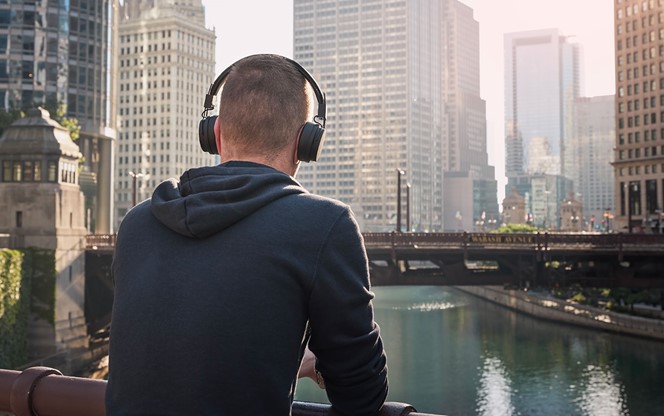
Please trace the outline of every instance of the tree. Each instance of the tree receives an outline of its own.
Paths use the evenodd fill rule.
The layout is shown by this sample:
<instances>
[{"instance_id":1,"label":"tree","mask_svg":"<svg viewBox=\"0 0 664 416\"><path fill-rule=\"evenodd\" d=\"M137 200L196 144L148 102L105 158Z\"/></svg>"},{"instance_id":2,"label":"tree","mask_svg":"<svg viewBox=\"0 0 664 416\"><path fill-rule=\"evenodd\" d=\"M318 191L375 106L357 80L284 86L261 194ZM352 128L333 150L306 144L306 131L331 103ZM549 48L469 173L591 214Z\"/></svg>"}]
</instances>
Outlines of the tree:
<instances>
[{"instance_id":1,"label":"tree","mask_svg":"<svg viewBox=\"0 0 664 416\"><path fill-rule=\"evenodd\" d=\"M66 117L66 108L63 102L46 102L43 106L50 114L51 118L56 121L69 131L71 139L75 142L80 136L80 126L77 118ZM25 117L25 112L21 110L7 110L0 108L0 136L4 131L4 130L17 120L21 118Z\"/></svg>"},{"instance_id":2,"label":"tree","mask_svg":"<svg viewBox=\"0 0 664 416\"><path fill-rule=\"evenodd\" d=\"M524 224L508 224L500 227L496 230L491 232L500 233L534 233L538 231L537 228L530 225Z\"/></svg>"},{"instance_id":3,"label":"tree","mask_svg":"<svg viewBox=\"0 0 664 416\"><path fill-rule=\"evenodd\" d=\"M71 139L74 141L78 140L80 136L80 126L78 121L76 118L66 117L66 108L63 102L48 102L44 104L44 108L49 112L52 119L56 121L69 131Z\"/></svg>"}]
</instances>

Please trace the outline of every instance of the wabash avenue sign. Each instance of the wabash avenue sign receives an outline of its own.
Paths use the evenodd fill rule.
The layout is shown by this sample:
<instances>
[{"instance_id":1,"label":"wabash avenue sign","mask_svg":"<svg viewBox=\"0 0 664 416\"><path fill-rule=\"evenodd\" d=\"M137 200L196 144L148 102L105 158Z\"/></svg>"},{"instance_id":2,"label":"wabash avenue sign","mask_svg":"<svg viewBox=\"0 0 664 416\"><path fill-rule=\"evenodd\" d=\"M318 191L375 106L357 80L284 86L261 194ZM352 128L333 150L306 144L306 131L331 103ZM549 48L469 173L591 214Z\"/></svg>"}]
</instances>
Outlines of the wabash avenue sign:
<instances>
[{"instance_id":1,"label":"wabash avenue sign","mask_svg":"<svg viewBox=\"0 0 664 416\"><path fill-rule=\"evenodd\" d=\"M536 235L512 235L504 234L488 235L484 234L480 235L476 235L470 234L467 241L471 244L495 244L518 245L533 245L537 244Z\"/></svg>"}]
</instances>

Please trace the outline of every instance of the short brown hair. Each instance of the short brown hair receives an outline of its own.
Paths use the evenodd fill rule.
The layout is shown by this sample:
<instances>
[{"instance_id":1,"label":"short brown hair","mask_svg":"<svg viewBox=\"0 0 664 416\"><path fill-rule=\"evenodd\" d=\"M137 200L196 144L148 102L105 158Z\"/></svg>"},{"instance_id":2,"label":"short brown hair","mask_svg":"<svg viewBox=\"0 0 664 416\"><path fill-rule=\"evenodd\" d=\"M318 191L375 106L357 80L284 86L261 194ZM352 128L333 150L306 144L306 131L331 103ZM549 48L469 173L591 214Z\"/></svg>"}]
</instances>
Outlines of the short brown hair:
<instances>
[{"instance_id":1,"label":"short brown hair","mask_svg":"<svg viewBox=\"0 0 664 416\"><path fill-rule=\"evenodd\" d=\"M253 153L259 153L271 158L293 141L307 118L309 104L307 99L305 79L296 67L285 58L277 55L264 54L246 57L235 63L225 81L221 95L219 114L221 133L225 141L244 148Z\"/></svg>"}]
</instances>

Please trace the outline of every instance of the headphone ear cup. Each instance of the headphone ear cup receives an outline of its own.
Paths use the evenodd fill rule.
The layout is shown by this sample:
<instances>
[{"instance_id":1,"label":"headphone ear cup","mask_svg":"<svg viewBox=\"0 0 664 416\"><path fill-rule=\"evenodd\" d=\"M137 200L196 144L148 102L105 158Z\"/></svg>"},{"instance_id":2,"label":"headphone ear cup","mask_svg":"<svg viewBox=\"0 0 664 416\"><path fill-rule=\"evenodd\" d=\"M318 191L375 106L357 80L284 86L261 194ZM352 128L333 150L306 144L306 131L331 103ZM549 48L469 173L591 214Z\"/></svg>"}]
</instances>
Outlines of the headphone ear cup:
<instances>
[{"instance_id":1,"label":"headphone ear cup","mask_svg":"<svg viewBox=\"0 0 664 416\"><path fill-rule=\"evenodd\" d=\"M324 128L316 123L310 122L306 122L301 129L298 145L297 154L298 160L305 162L316 161L318 158L322 149L322 145L324 134Z\"/></svg>"},{"instance_id":2,"label":"headphone ear cup","mask_svg":"<svg viewBox=\"0 0 664 416\"><path fill-rule=\"evenodd\" d=\"M219 154L217 147L215 135L214 131L214 127L217 117L216 115L203 118L199 123L199 143L203 151L212 154Z\"/></svg>"}]
</instances>

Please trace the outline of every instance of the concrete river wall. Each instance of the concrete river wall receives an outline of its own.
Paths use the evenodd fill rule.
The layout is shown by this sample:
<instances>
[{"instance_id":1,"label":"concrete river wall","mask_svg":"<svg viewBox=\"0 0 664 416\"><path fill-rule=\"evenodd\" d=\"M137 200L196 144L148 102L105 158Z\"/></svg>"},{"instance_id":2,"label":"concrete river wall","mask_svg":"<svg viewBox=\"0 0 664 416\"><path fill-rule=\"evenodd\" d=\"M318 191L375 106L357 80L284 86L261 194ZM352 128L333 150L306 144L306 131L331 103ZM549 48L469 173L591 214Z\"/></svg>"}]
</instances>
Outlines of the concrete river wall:
<instances>
[{"instance_id":1,"label":"concrete river wall","mask_svg":"<svg viewBox=\"0 0 664 416\"><path fill-rule=\"evenodd\" d=\"M455 286L455 288L462 291L526 314L539 318L559 322L566 323L626 334L652 338L664 341L664 320L639 317L609 311L558 299L539 294L517 290L510 290L495 286Z\"/></svg>"}]
</instances>

